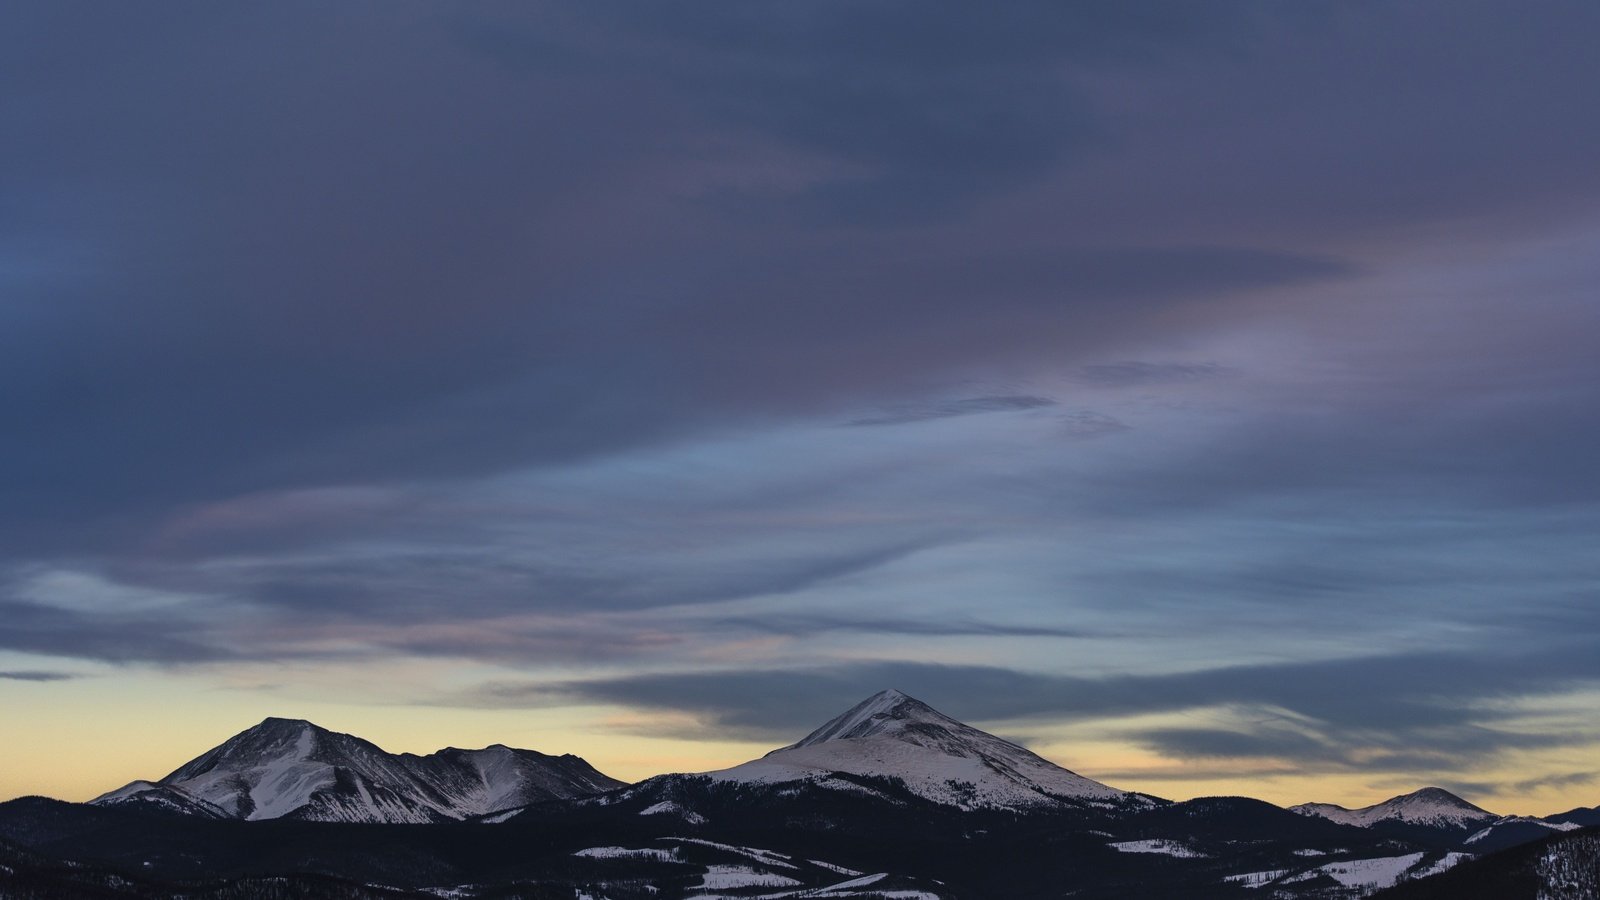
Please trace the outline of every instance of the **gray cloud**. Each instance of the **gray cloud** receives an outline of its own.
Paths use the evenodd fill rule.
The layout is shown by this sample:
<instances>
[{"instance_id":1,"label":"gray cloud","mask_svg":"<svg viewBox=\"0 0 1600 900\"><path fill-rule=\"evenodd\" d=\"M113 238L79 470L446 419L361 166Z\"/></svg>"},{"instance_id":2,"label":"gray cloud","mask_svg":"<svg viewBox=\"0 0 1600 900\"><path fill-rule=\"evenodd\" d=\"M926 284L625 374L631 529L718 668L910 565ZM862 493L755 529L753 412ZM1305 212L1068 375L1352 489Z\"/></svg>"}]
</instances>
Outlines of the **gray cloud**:
<instances>
[{"instance_id":1,"label":"gray cloud","mask_svg":"<svg viewBox=\"0 0 1600 900\"><path fill-rule=\"evenodd\" d=\"M856 419L845 423L849 426L869 426L903 424L939 419L996 412L1033 410L1057 405L1051 398L1025 395L999 395L956 399L920 406L902 407L886 411L878 415Z\"/></svg>"},{"instance_id":2,"label":"gray cloud","mask_svg":"<svg viewBox=\"0 0 1600 900\"><path fill-rule=\"evenodd\" d=\"M1515 791L1529 793L1549 788L1562 789L1585 787L1600 780L1600 772L1586 771L1582 772L1568 772L1515 782L1512 786Z\"/></svg>"},{"instance_id":3,"label":"gray cloud","mask_svg":"<svg viewBox=\"0 0 1600 900\"><path fill-rule=\"evenodd\" d=\"M1230 374L1230 370L1215 363L1158 363L1138 361L1121 362L1089 365L1079 368L1079 379L1091 384L1107 386L1137 386L1200 381L1223 377Z\"/></svg>"},{"instance_id":4,"label":"gray cloud","mask_svg":"<svg viewBox=\"0 0 1600 900\"><path fill-rule=\"evenodd\" d=\"M193 663L239 658L239 654L207 642L190 623L132 613L91 614L23 602L0 602L0 614L6 619L6 628L0 631L0 649L66 657L114 662L159 661L177 663ZM175 633L174 624L184 626Z\"/></svg>"},{"instance_id":5,"label":"gray cloud","mask_svg":"<svg viewBox=\"0 0 1600 900\"><path fill-rule=\"evenodd\" d=\"M1128 430L1129 426L1120 420L1107 415L1089 410L1080 410L1061 414L1059 418L1067 434L1075 438L1089 438Z\"/></svg>"},{"instance_id":6,"label":"gray cloud","mask_svg":"<svg viewBox=\"0 0 1600 900\"><path fill-rule=\"evenodd\" d=\"M920 621L905 617L879 618L837 615L770 614L757 617L724 617L717 622L717 627L749 630L786 635L811 635L830 632L855 632L887 635L989 637L1103 638L1110 636L1104 631L1034 625L1011 625L967 619L943 619L935 621Z\"/></svg>"},{"instance_id":7,"label":"gray cloud","mask_svg":"<svg viewBox=\"0 0 1600 900\"><path fill-rule=\"evenodd\" d=\"M1188 728L1143 730L1133 733L1135 741L1163 756L1180 759L1244 759L1288 761L1302 774L1328 772L1408 772L1423 777L1467 768L1508 750L1582 746L1596 737L1589 734L1525 734L1470 725L1410 728L1385 724L1381 729L1350 732L1323 728L1300 730L1277 727L1257 727L1246 730Z\"/></svg>"},{"instance_id":8,"label":"gray cloud","mask_svg":"<svg viewBox=\"0 0 1600 900\"><path fill-rule=\"evenodd\" d=\"M720 214L699 201L740 170L797 170L808 153L845 172L803 188L825 205L882 205L898 220L995 192L1080 157L1099 110L1059 64L1154 66L1175 48L1210 58L1254 12L1165 9L1160 16L1025 7L1002 23L978 24L958 9L712 11L667 21L646 6L621 4L581 16L529 11L396 21L388 44L336 20L305 29L316 8L286 3L270 10L228 6L163 26L139 13L33 11L29 34L58 34L51 57L17 46L11 63L70 103L8 103L21 120L6 163L33 187L11 229L83 246L92 263L70 278L38 278L24 292L32 315L7 346L8 417L6 508L29 511L6 546L50 552L137 533L137 521L187 501L287 486L455 475L580 458L674 438L725 421L836 402L845 392L880 400L906 382L965 366L1099 345L1175 302L1199 303L1240 290L1337 278L1352 270L1338 255L1197 242L1206 232L1123 244L1021 241L982 228L902 242L892 234L846 240ZM525 39L533 67L486 68L480 55L501 62ZM66 238L43 217L85 203ZM329 78L355 60L384 79ZM71 179L89 171L110 187L95 192ZM204 60L211 89L197 92L192 70ZM134 233L119 224L137 214L157 224ZM560 118L562 138L537 123ZM131 53L144 40L165 52Z\"/></svg>"},{"instance_id":9,"label":"gray cloud","mask_svg":"<svg viewBox=\"0 0 1600 900\"><path fill-rule=\"evenodd\" d=\"M8 680L44 683L76 679L82 676L71 673L48 671L0 671L0 679Z\"/></svg>"},{"instance_id":10,"label":"gray cloud","mask_svg":"<svg viewBox=\"0 0 1600 900\"><path fill-rule=\"evenodd\" d=\"M1587 647L1568 645L1533 655L1465 658L1447 654L1420 654L1207 669L1176 674L1088 678L1038 674L1001 668L901 662L843 664L811 669L653 674L571 682L498 682L477 691L474 702L490 706L547 705L568 702L601 702L693 714L707 719L710 735L729 731L779 740L802 733L876 690L897 686L960 718L1091 720L1223 706L1257 710L1254 721L1231 728L1162 728L1137 731L1132 736L1159 752L1179 758L1254 757L1293 761L1308 767L1428 772L1466 765L1510 749L1573 745L1593 740L1594 735L1523 733L1490 725L1508 714L1485 703L1552 693L1595 682Z\"/></svg>"},{"instance_id":11,"label":"gray cloud","mask_svg":"<svg viewBox=\"0 0 1600 900\"><path fill-rule=\"evenodd\" d=\"M850 697L896 683L964 715L1088 718L1220 704L1293 710L1311 726L1266 719L1134 737L1176 754L1279 754L1336 767L1359 745L1394 766L1456 762L1517 740L1481 702L1551 691L1583 671L1571 642L1594 636L1600 396L1591 218L1600 205L1600 118L1581 116L1600 77L1600 7L1574 0L1526 11L1496 4L1016 3L999 12L952 3L743 4L682 10L635 2L399 10L388 4L205 4L181 15L58 0L20 5L0 39L0 164L9 176L0 218L0 563L9 572L68 571L199 602L161 607L49 605L11 591L0 599L5 649L82 659L179 664L306 658L338 645L360 655L694 666L753 633L816 660L870 633L873 653L899 657L939 640L961 659L1065 637L1104 657L1132 634L1192 637L1195 666L1241 652L1367 659L1154 674L1175 663L1144 646L1126 650L1126 678L1043 678L992 667L859 666L574 683L562 695L683 709L746 731L808 727ZM831 428L849 419L866 426L941 419L941 442L917 441L918 428ZM508 704L555 696L510 684L489 699ZM796 705L763 713L759 698L791 693ZM1425 633L1436 654L1396 652ZM720 701L716 681L750 681Z\"/></svg>"},{"instance_id":12,"label":"gray cloud","mask_svg":"<svg viewBox=\"0 0 1600 900\"><path fill-rule=\"evenodd\" d=\"M401 550L374 558L298 563L283 561L203 575L183 566L135 570L137 588L175 596L189 593L219 597L251 614L239 622L182 604L151 609L67 609L11 597L0 601L9 628L0 633L0 648L104 661L185 664L228 660L341 658L399 653L518 662L531 660L625 658L685 642L669 633L685 623L661 618L662 611L794 594L888 565L937 543L928 541L740 560L711 570L664 566L629 572L619 567L607 574L588 568L562 571L469 554L425 556ZM1031 633L1028 629L978 625L925 626L892 620L800 618L785 623L733 618L704 627L711 635L752 628L800 634L840 630L962 634ZM606 619L604 615L643 613L656 618ZM338 639L337 650L319 646L326 639ZM526 625L507 620L532 616Z\"/></svg>"}]
</instances>

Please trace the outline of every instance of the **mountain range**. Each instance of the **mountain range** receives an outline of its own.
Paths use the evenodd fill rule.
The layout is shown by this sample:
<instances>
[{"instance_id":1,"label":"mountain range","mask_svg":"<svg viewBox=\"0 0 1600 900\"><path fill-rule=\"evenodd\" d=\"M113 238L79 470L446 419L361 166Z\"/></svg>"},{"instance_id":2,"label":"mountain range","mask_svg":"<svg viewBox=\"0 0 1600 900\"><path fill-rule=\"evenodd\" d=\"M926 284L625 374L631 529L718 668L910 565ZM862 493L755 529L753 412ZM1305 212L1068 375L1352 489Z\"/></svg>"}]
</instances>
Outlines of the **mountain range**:
<instances>
[{"instance_id":1,"label":"mountain range","mask_svg":"<svg viewBox=\"0 0 1600 900\"><path fill-rule=\"evenodd\" d=\"M1535 840L1553 833L1577 830L1587 824L1600 824L1590 816L1591 810L1574 810L1556 817L1504 816L1487 811L1442 788L1428 787L1366 807L1353 810L1327 803L1309 803L1291 807L1292 811L1393 836L1460 844L1462 848L1481 853Z\"/></svg>"},{"instance_id":2,"label":"mountain range","mask_svg":"<svg viewBox=\"0 0 1600 900\"><path fill-rule=\"evenodd\" d=\"M91 805L151 804L199 816L253 820L286 817L309 821L424 823L466 819L553 799L571 799L621 787L624 783L600 773L578 756L553 756L497 744L480 750L445 749L429 755L392 754L358 737L330 731L303 720L269 718L190 761L157 782L138 780L90 801Z\"/></svg>"},{"instance_id":3,"label":"mountain range","mask_svg":"<svg viewBox=\"0 0 1600 900\"><path fill-rule=\"evenodd\" d=\"M366 896L364 890L449 892L458 897L532 896L598 900L889 896L909 900L1003 897L1208 897L1351 898L1427 880L1501 848L1578 836L1600 821L1600 811L1582 808L1548 818L1498 816L1434 786L1358 810L1317 802L1286 809L1248 798L1206 798L1177 802L1103 785L891 689L867 698L790 745L726 770L662 775L628 786L575 757L495 746L418 755L388 753L370 742L295 719L267 719L156 780L134 782L81 805L30 797L0 804L0 837L23 851L146 878L250 884L265 874L343 879L329 896Z\"/></svg>"}]
</instances>

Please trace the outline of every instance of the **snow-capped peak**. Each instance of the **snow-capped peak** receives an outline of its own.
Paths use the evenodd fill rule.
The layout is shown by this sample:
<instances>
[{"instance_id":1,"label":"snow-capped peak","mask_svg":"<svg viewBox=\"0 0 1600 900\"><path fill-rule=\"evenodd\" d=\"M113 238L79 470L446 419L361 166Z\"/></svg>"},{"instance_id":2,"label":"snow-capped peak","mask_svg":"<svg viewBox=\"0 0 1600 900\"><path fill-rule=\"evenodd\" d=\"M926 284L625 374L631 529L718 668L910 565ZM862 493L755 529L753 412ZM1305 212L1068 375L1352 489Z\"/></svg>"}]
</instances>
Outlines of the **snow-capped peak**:
<instances>
[{"instance_id":1,"label":"snow-capped peak","mask_svg":"<svg viewBox=\"0 0 1600 900\"><path fill-rule=\"evenodd\" d=\"M226 817L249 819L294 818L324 821L416 823L475 817L542 800L583 796L622 786L575 756L554 756L497 745L476 751L448 750L428 755L392 754L361 738L331 731L301 719L268 718L198 757L158 782L136 782L90 802L100 804L159 801L170 808L185 804Z\"/></svg>"},{"instance_id":2,"label":"snow-capped peak","mask_svg":"<svg viewBox=\"0 0 1600 900\"><path fill-rule=\"evenodd\" d=\"M1326 803L1309 803L1291 807L1292 811L1305 815L1321 817L1342 824L1367 827L1384 822L1394 822L1440 828L1455 829L1478 825L1497 818L1496 814L1487 811L1442 788L1428 787L1368 807L1353 809Z\"/></svg>"},{"instance_id":3,"label":"snow-capped peak","mask_svg":"<svg viewBox=\"0 0 1600 900\"><path fill-rule=\"evenodd\" d=\"M898 690L890 689L874 694L825 724L785 750L815 745L829 741L868 738L876 735L897 733L914 724L928 724L967 727L922 702Z\"/></svg>"},{"instance_id":4,"label":"snow-capped peak","mask_svg":"<svg viewBox=\"0 0 1600 900\"><path fill-rule=\"evenodd\" d=\"M1148 799L1101 784L1056 765L1015 744L966 725L897 690L885 690L869 697L796 742L743 765L709 774L716 780L774 783L805 781L859 791L859 785L833 777L839 774L896 779L912 792L935 802L967 808L990 807L1019 809L1070 803L1113 804L1148 804Z\"/></svg>"}]
</instances>

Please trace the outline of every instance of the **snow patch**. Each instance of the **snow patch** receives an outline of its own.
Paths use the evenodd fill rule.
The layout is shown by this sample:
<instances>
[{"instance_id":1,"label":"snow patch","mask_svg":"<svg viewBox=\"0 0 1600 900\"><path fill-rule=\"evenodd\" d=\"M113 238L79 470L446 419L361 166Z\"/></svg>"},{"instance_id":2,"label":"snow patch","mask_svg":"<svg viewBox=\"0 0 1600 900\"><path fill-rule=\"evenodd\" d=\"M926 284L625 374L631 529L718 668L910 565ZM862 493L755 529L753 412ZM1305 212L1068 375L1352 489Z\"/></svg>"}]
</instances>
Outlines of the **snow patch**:
<instances>
[{"instance_id":1,"label":"snow patch","mask_svg":"<svg viewBox=\"0 0 1600 900\"><path fill-rule=\"evenodd\" d=\"M1208 855L1178 842L1164 839L1152 839L1109 843L1107 846L1124 853L1146 853L1166 855L1178 858L1206 858Z\"/></svg>"},{"instance_id":2,"label":"snow patch","mask_svg":"<svg viewBox=\"0 0 1600 900\"><path fill-rule=\"evenodd\" d=\"M853 879L828 886L820 890L827 892L834 892L864 887L878 882L887 877L887 873L877 873Z\"/></svg>"},{"instance_id":3,"label":"snow patch","mask_svg":"<svg viewBox=\"0 0 1600 900\"><path fill-rule=\"evenodd\" d=\"M583 849L575 852L573 856L601 859L636 858L644 858L662 861L677 861L677 849L645 848L629 848L609 846Z\"/></svg>"},{"instance_id":4,"label":"snow patch","mask_svg":"<svg viewBox=\"0 0 1600 900\"><path fill-rule=\"evenodd\" d=\"M1453 851L1448 853L1428 866L1409 872L1407 877L1413 879L1419 879L1439 874L1450 869L1464 861L1474 858L1473 854Z\"/></svg>"},{"instance_id":5,"label":"snow patch","mask_svg":"<svg viewBox=\"0 0 1600 900\"><path fill-rule=\"evenodd\" d=\"M1532 817L1524 816L1504 816L1466 838L1464 842L1468 844L1477 843L1489 837L1498 827L1516 824L1523 824L1541 827L1556 832L1563 832L1576 830L1583 826L1570 822L1555 823Z\"/></svg>"},{"instance_id":6,"label":"snow patch","mask_svg":"<svg viewBox=\"0 0 1600 900\"><path fill-rule=\"evenodd\" d=\"M1285 884L1310 880L1321 874L1327 875L1345 887L1368 890L1376 890L1393 886L1405 873L1419 862L1426 854L1421 852L1402 856L1354 860L1329 863L1285 880Z\"/></svg>"},{"instance_id":7,"label":"snow patch","mask_svg":"<svg viewBox=\"0 0 1600 900\"><path fill-rule=\"evenodd\" d=\"M820 860L810 859L806 861L813 865L841 874L849 876L859 876L863 874L862 872Z\"/></svg>"},{"instance_id":8,"label":"snow patch","mask_svg":"<svg viewBox=\"0 0 1600 900\"><path fill-rule=\"evenodd\" d=\"M774 873L764 872L745 866L712 865L707 868L700 884L692 886L697 889L708 890L721 890L751 887L790 887L801 886L802 882L792 878Z\"/></svg>"},{"instance_id":9,"label":"snow patch","mask_svg":"<svg viewBox=\"0 0 1600 900\"><path fill-rule=\"evenodd\" d=\"M661 815L674 815L691 824L700 825L707 821L705 817L676 803L669 801L663 801L654 804L640 811L638 815L642 816Z\"/></svg>"},{"instance_id":10,"label":"snow patch","mask_svg":"<svg viewBox=\"0 0 1600 900\"><path fill-rule=\"evenodd\" d=\"M1226 876L1223 880L1227 882L1238 883L1247 888L1258 888L1282 878L1294 870L1286 869L1277 869Z\"/></svg>"},{"instance_id":11,"label":"snow patch","mask_svg":"<svg viewBox=\"0 0 1600 900\"><path fill-rule=\"evenodd\" d=\"M794 869L799 868L791 862L792 856L765 849L735 846L702 839L673 837L661 839L708 847L745 856L764 864L783 868Z\"/></svg>"}]
</instances>

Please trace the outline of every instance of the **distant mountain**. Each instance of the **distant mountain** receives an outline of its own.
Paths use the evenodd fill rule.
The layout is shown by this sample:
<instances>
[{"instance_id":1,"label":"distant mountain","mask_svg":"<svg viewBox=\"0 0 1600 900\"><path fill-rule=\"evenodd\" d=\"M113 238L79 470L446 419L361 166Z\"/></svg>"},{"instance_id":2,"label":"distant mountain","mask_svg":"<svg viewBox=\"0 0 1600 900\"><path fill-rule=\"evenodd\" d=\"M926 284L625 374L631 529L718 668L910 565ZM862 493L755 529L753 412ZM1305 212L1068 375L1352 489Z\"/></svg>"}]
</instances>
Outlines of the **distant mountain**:
<instances>
[{"instance_id":1,"label":"distant mountain","mask_svg":"<svg viewBox=\"0 0 1600 900\"><path fill-rule=\"evenodd\" d=\"M744 764L707 774L713 781L771 785L798 782L828 782L842 775L897 780L911 793L932 802L965 809L983 808L1020 810L1065 804L1114 807L1154 805L1154 799L1099 783L1050 762L1020 746L964 724L899 691L885 690L867 698L798 741Z\"/></svg>"},{"instance_id":2,"label":"distant mountain","mask_svg":"<svg viewBox=\"0 0 1600 900\"><path fill-rule=\"evenodd\" d=\"M196 900L423 891L473 900L519 897L669 900L766 896L972 898L1115 900L1133 898L1347 900L1387 889L1409 890L1445 877L1475 889L1483 885L1450 873L1510 843L1547 839L1555 829L1579 829L1596 811L1581 808L1545 819L1496 816L1443 789L1428 788L1359 810L1318 803L1290 809L1243 797L1207 797L1175 803L1110 787L1056 765L1009 741L970 727L899 691L880 691L795 742L738 766L709 773L664 775L630 786L600 774L581 759L496 747L393 755L366 741L297 720L267 719L157 781L138 781L85 805L29 797L0 803L0 837L44 858L13 867L45 891L64 877L78 887L43 896L158 896L180 882ZM1536 897L1537 859L1525 854L1513 869L1479 868L1486 884L1519 884L1506 898ZM1549 862L1549 886L1586 885L1582 846ZM343 880L276 892L277 876L300 878L302 872ZM1425 896L1503 897L1482 891Z\"/></svg>"},{"instance_id":3,"label":"distant mountain","mask_svg":"<svg viewBox=\"0 0 1600 900\"><path fill-rule=\"evenodd\" d=\"M1544 817L1543 821L1560 824L1575 824L1585 828L1600 826L1600 806L1587 808L1576 808L1566 812Z\"/></svg>"},{"instance_id":4,"label":"distant mountain","mask_svg":"<svg viewBox=\"0 0 1600 900\"><path fill-rule=\"evenodd\" d=\"M1310 803L1290 808L1294 812L1343 824L1369 829L1380 834L1452 847L1480 855L1539 840L1553 833L1572 831L1590 824L1600 824L1600 816L1593 810L1580 808L1552 817L1503 816L1484 810L1441 788L1429 787L1370 806L1353 810L1330 804Z\"/></svg>"},{"instance_id":5,"label":"distant mountain","mask_svg":"<svg viewBox=\"0 0 1600 900\"><path fill-rule=\"evenodd\" d=\"M137 781L90 801L101 806L139 805L213 818L399 823L422 823L466 819L541 801L589 796L625 784L600 773L576 755L554 756L496 745L480 750L448 749L424 756L388 753L368 741L322 728L304 720L269 718L186 764L158 782Z\"/></svg>"},{"instance_id":6,"label":"distant mountain","mask_svg":"<svg viewBox=\"0 0 1600 900\"><path fill-rule=\"evenodd\" d=\"M1328 803L1310 803L1289 807L1293 811L1304 815L1321 817L1338 823L1360 827L1371 827L1384 823L1399 823L1447 830L1476 829L1500 817L1496 814L1483 809L1442 788L1428 787L1374 805L1354 810Z\"/></svg>"}]
</instances>

